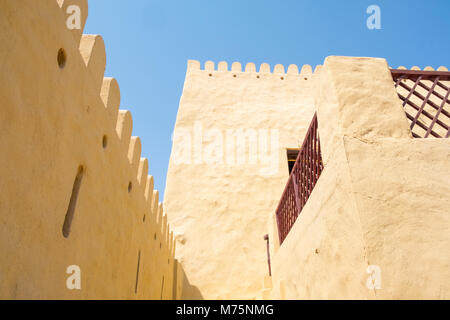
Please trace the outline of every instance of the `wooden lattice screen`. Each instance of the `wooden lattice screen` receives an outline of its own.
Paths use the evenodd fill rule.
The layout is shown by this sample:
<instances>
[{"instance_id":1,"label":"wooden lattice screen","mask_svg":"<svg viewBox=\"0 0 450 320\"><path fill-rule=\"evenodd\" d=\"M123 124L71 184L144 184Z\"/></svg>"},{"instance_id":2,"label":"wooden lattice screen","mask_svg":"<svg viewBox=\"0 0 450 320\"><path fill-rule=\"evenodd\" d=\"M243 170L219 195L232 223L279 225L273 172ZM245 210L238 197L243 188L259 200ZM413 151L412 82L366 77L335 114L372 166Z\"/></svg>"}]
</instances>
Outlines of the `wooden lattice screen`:
<instances>
[{"instance_id":1,"label":"wooden lattice screen","mask_svg":"<svg viewBox=\"0 0 450 320\"><path fill-rule=\"evenodd\" d=\"M410 126L412 133L415 138L427 138L431 136L437 138L448 138L450 135L450 102L449 98L450 90L450 72L444 71L431 71L409 70L396 69L391 71L400 99L402 100L406 115L410 122Z\"/></svg>"}]
</instances>

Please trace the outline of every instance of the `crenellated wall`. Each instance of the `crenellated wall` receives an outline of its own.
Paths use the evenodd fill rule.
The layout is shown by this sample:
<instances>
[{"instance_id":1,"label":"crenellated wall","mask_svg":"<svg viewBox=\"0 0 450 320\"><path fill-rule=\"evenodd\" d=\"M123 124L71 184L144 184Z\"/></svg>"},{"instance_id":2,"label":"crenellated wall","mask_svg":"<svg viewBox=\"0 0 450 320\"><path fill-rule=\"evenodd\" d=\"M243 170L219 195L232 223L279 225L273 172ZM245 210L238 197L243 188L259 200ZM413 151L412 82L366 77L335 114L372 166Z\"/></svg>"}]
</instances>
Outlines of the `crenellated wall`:
<instances>
[{"instance_id":1,"label":"crenellated wall","mask_svg":"<svg viewBox=\"0 0 450 320\"><path fill-rule=\"evenodd\" d=\"M408 94L400 88L396 91L385 59L370 58L328 57L322 67L269 65L226 63L189 61L175 128L163 206L149 171L149 160L141 157L141 139L132 135L133 121L130 111L120 109L120 89L116 79L104 77L106 61L105 45L100 35L84 35L82 30L67 30L67 8L74 4L80 7L83 27L88 15L88 0L0 0L0 254L0 299L310 299L363 299L448 298L450 293L449 272L450 222L448 204L450 200L449 139L413 139L405 111L397 94ZM275 211L289 176L287 150L300 148L313 116L316 111L324 169L302 212L282 245L278 243ZM81 289L71 290L67 285L69 266L79 266L81 273ZM371 266L381 269L381 287L372 289L367 283ZM269 235L273 278L269 278L265 234ZM420 105L421 96L413 96L410 100ZM432 107L423 105L425 112L437 112ZM442 97L447 93L440 87L435 89ZM427 125L431 121L422 115L419 119ZM437 105L436 94L429 99Z\"/></svg>"},{"instance_id":2,"label":"crenellated wall","mask_svg":"<svg viewBox=\"0 0 450 320\"><path fill-rule=\"evenodd\" d=\"M228 67L228 63L224 61L219 62L216 67L214 61L207 61L204 63L203 70L201 67L201 62L194 60L190 60L188 63L188 69L196 70L211 71L243 73L252 74L262 75L263 74L268 75L272 75L276 76L285 74L294 75L307 76L313 74L312 69L310 65L303 65L300 71L297 65L293 64L289 65L286 71L284 66L280 64L276 64L273 68L267 63L262 63L257 72L255 63L250 62L246 64L244 70L242 68L242 64L239 62L234 62L231 64L231 68ZM321 68L321 64L315 67L314 73L319 72Z\"/></svg>"},{"instance_id":3,"label":"crenellated wall","mask_svg":"<svg viewBox=\"0 0 450 320\"><path fill-rule=\"evenodd\" d=\"M180 268L174 259L175 245L163 206L154 187L153 177L148 175L150 162L141 156L141 142L139 137L132 137L132 119L130 111L120 110L120 89L116 79L104 77L106 61L105 46L101 36L82 34L82 29L70 31L66 26L66 7L74 3L81 8L83 27L87 17L87 0L20 1L4 0L0 2L0 99L1 103L0 122L0 253L0 299L172 299L176 293L174 278ZM69 290L65 283L70 276L66 271L70 265L79 266L81 271L81 290Z\"/></svg>"},{"instance_id":4,"label":"crenellated wall","mask_svg":"<svg viewBox=\"0 0 450 320\"><path fill-rule=\"evenodd\" d=\"M448 230L448 139L413 139L404 108L396 90L387 61L375 58L328 57L319 72L312 73L311 67L288 67L261 65L258 71L253 63L246 64L245 71L238 61L232 64L207 62L203 66L197 61L189 61L184 88L176 123L165 195L165 202L177 241L177 258L182 262L187 278L196 291L184 295L189 298L228 299L254 298L297 299L361 299L444 298L448 296L448 252L449 245ZM303 211L281 247L278 242L275 211L288 178L286 148L299 148L316 110L325 168ZM267 165L260 156L252 159L251 155L269 140L259 135L253 140L247 134L244 148L245 160L237 164L232 157L240 150L233 144L229 145L228 130L275 130L277 134L274 156L269 162L278 168L269 174L262 169ZM371 268L381 268L381 289L366 286ZM263 237L269 233L273 280L268 276L266 245ZM445 95L442 89L436 89L439 95ZM437 104L439 99L435 96L430 99Z\"/></svg>"},{"instance_id":5,"label":"crenellated wall","mask_svg":"<svg viewBox=\"0 0 450 320\"><path fill-rule=\"evenodd\" d=\"M314 113L314 94L319 65L314 74L309 64L300 68L293 64L286 69L281 65L271 67L264 63L257 70L255 64L247 63L244 71L239 61L228 66L226 62L220 62L216 65L210 61L201 66L200 62L190 60L188 64L185 82L175 127L171 158L168 171L164 202L168 213L169 220L177 240L177 257L182 265L193 290L185 295L189 298L224 299L257 298L263 286L263 280L268 271L265 235L273 222L270 213L274 212L289 174L286 156L287 148L298 148ZM271 234L271 246L275 243Z\"/></svg>"}]
</instances>

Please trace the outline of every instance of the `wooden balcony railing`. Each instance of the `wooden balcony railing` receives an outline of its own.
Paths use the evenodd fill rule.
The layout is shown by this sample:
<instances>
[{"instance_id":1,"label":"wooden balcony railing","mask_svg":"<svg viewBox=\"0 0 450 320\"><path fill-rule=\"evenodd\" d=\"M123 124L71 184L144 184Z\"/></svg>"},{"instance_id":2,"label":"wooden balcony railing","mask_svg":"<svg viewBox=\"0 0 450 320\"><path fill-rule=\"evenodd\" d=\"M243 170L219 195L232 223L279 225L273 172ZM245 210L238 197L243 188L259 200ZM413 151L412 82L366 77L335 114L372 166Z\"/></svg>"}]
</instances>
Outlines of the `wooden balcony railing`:
<instances>
[{"instance_id":1,"label":"wooden balcony railing","mask_svg":"<svg viewBox=\"0 0 450 320\"><path fill-rule=\"evenodd\" d=\"M406 115L409 120L412 134L415 138L427 138L431 136L438 138L450 138L450 71L429 71L392 69L391 72L399 97L403 103ZM276 215L280 245L283 243L310 196L321 174L323 167L318 130L317 115L315 114L297 158L276 211Z\"/></svg>"},{"instance_id":2,"label":"wooden balcony railing","mask_svg":"<svg viewBox=\"0 0 450 320\"><path fill-rule=\"evenodd\" d=\"M319 178L323 168L318 129L317 115L315 114L308 130L304 141L299 153L276 211L276 215L279 237L280 245L282 244L306 203Z\"/></svg>"}]
</instances>

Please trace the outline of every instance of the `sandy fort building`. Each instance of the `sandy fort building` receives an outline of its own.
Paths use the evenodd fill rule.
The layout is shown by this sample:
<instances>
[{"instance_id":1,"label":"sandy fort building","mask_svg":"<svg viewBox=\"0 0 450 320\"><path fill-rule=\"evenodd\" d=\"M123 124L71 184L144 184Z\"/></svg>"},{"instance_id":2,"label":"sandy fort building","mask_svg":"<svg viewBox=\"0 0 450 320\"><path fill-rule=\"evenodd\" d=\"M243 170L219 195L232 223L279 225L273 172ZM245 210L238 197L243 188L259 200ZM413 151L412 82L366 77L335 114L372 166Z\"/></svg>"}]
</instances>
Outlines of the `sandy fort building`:
<instances>
[{"instance_id":1,"label":"sandy fort building","mask_svg":"<svg viewBox=\"0 0 450 320\"><path fill-rule=\"evenodd\" d=\"M121 106L119 81L104 76L106 61L105 46L101 36L82 34L88 14L88 0L0 1L0 98L2 102L0 117L0 253L0 299L449 299L450 295L450 139L450 74L445 67L420 69L391 68L383 58L329 56L321 66L277 66L189 60L175 127L164 200L155 189L148 159L141 158L141 139L133 135L132 114ZM75 4L81 11L80 29L67 29L67 9Z\"/></svg>"}]
</instances>

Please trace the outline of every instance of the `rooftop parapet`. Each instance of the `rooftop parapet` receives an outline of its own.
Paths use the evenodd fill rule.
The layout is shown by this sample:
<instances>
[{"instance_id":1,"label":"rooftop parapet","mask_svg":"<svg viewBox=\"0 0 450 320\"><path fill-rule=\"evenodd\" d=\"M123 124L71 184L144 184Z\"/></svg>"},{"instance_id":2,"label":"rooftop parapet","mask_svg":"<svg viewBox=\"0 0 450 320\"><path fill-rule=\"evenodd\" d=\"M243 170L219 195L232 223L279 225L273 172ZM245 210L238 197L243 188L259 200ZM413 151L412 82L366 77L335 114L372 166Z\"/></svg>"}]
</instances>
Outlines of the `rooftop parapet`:
<instances>
[{"instance_id":1,"label":"rooftop parapet","mask_svg":"<svg viewBox=\"0 0 450 320\"><path fill-rule=\"evenodd\" d=\"M262 63L259 67L258 72L255 63L251 62L247 63L243 69L241 62L233 62L230 68L227 62L223 61L219 62L217 65L212 61L206 61L202 69L200 61L195 60L188 60L188 71L196 70L214 72L246 73L270 74L279 76L280 75L295 75L302 76L316 74L319 72L322 66L321 65L317 65L313 73L312 67L307 64L304 65L300 68L294 64L289 65L287 69L281 64L277 64L272 68L270 64L266 63Z\"/></svg>"}]
</instances>

